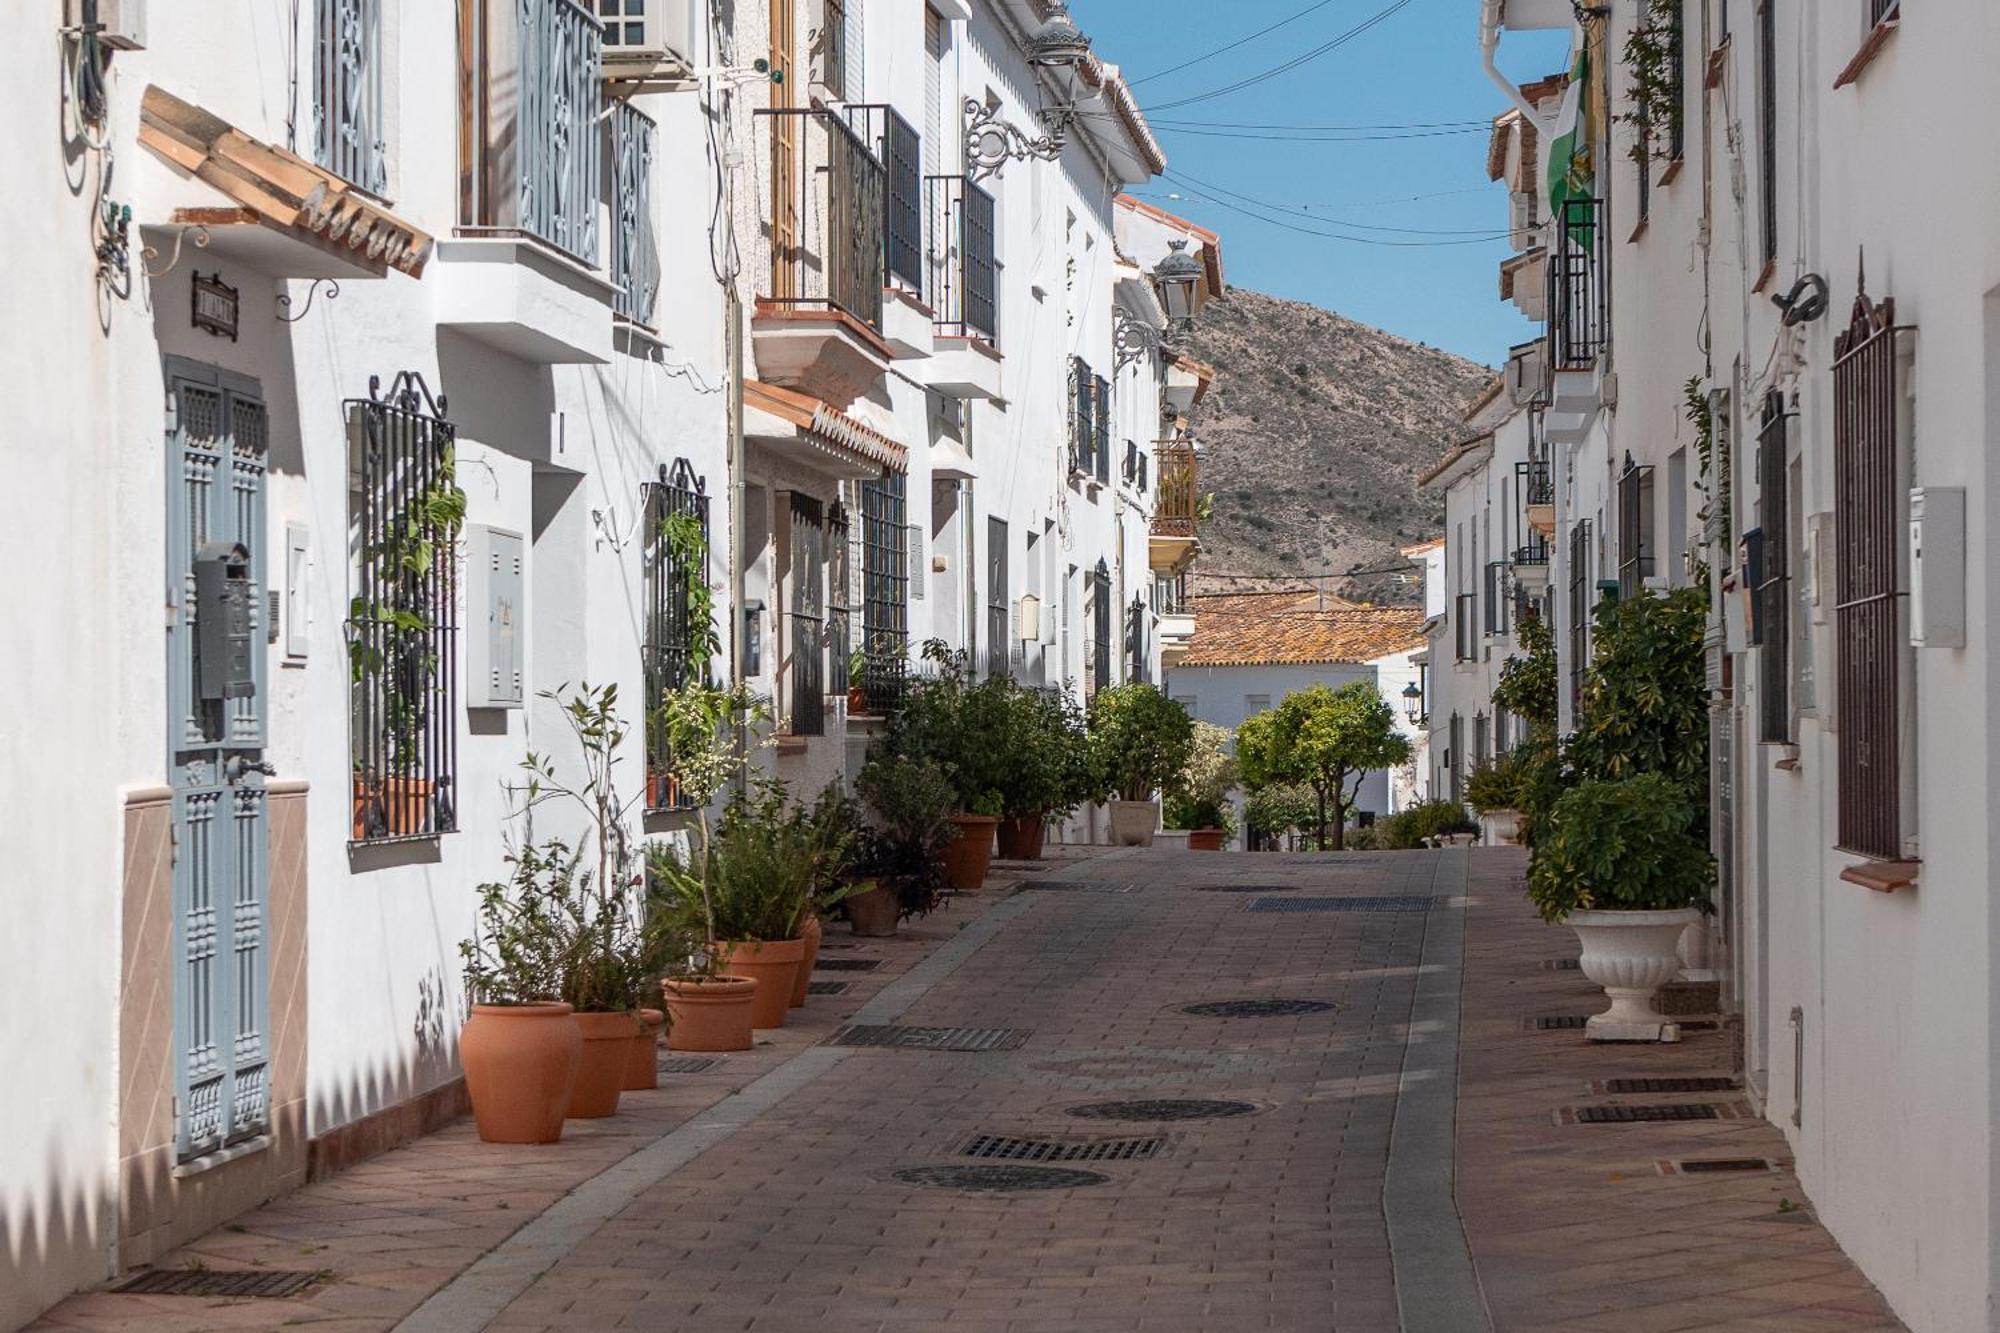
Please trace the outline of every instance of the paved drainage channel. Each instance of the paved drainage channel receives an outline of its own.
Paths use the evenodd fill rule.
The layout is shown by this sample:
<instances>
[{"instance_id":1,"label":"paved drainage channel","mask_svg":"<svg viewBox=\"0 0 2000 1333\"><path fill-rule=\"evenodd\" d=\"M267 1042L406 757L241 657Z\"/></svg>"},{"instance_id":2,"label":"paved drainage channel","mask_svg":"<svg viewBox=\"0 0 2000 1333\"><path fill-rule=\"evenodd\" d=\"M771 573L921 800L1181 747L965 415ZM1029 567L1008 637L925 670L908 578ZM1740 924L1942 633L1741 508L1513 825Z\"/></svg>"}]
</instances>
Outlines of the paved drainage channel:
<instances>
[{"instance_id":1,"label":"paved drainage channel","mask_svg":"<svg viewBox=\"0 0 2000 1333\"><path fill-rule=\"evenodd\" d=\"M190 1269L186 1270L154 1270L141 1273L111 1289L114 1293L198 1297L239 1297L284 1298L296 1295L306 1287L331 1277L327 1271L270 1270L220 1271Z\"/></svg>"},{"instance_id":2,"label":"paved drainage channel","mask_svg":"<svg viewBox=\"0 0 2000 1333\"><path fill-rule=\"evenodd\" d=\"M1026 1165L979 1165L917 1166L896 1171L893 1178L904 1183L932 1188L981 1193L1044 1191L1094 1186L1108 1183L1111 1178L1098 1172L1074 1168Z\"/></svg>"},{"instance_id":3,"label":"paved drainage channel","mask_svg":"<svg viewBox=\"0 0 2000 1333\"><path fill-rule=\"evenodd\" d=\"M1332 1011L1337 1007L1331 1002L1306 999L1249 999L1200 1003L1182 1006L1180 1012L1196 1016L1226 1018L1255 1018L1292 1016Z\"/></svg>"},{"instance_id":4,"label":"paved drainage channel","mask_svg":"<svg viewBox=\"0 0 2000 1333\"><path fill-rule=\"evenodd\" d=\"M1248 904L1248 910L1257 913L1412 913L1430 911L1441 900L1433 895L1412 896L1260 898Z\"/></svg>"},{"instance_id":5,"label":"paved drainage channel","mask_svg":"<svg viewBox=\"0 0 2000 1333\"><path fill-rule=\"evenodd\" d=\"M884 1025L850 1025L838 1029L819 1044L832 1046L910 1049L953 1052L990 1052L1019 1050L1030 1035L1029 1030L1019 1029L955 1027L949 1028Z\"/></svg>"},{"instance_id":6,"label":"paved drainage channel","mask_svg":"<svg viewBox=\"0 0 2000 1333\"><path fill-rule=\"evenodd\" d=\"M1147 1160L1156 1157L1167 1147L1169 1140L1163 1135L1123 1138L1087 1139L1065 1138L1034 1138L978 1133L960 1147L958 1155L977 1158L1037 1162L1112 1161Z\"/></svg>"},{"instance_id":7,"label":"paved drainage channel","mask_svg":"<svg viewBox=\"0 0 2000 1333\"><path fill-rule=\"evenodd\" d=\"M1066 1113L1075 1118L1128 1121L1182 1121L1239 1117L1256 1113L1261 1108L1252 1102L1202 1099L1143 1099L1088 1103L1067 1108Z\"/></svg>"},{"instance_id":8,"label":"paved drainage channel","mask_svg":"<svg viewBox=\"0 0 2000 1333\"><path fill-rule=\"evenodd\" d=\"M1214 883L1193 886L1193 891L1230 894L1265 894L1297 891L1301 885L1244 883Z\"/></svg>"},{"instance_id":9,"label":"paved drainage channel","mask_svg":"<svg viewBox=\"0 0 2000 1333\"><path fill-rule=\"evenodd\" d=\"M1138 886L1134 883L1124 882L1103 882L1072 880L1052 880L1030 879L1022 882L1019 888L1023 891L1075 892L1079 893L1124 894L1135 892Z\"/></svg>"}]
</instances>

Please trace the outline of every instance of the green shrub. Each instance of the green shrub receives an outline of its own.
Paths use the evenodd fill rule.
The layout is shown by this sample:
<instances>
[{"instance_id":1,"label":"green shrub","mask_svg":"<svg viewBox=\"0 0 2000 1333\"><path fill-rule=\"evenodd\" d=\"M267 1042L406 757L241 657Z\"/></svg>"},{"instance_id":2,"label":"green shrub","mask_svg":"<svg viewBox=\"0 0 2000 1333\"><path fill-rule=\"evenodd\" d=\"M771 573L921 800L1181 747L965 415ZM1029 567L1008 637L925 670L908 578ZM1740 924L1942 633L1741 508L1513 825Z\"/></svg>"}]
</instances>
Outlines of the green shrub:
<instances>
[{"instance_id":1,"label":"green shrub","mask_svg":"<svg viewBox=\"0 0 2000 1333\"><path fill-rule=\"evenodd\" d=\"M1235 762L1229 751L1231 732L1213 723L1196 721L1188 759L1166 794L1165 819L1168 828L1204 829L1217 827L1233 833L1236 824L1228 797L1238 778Z\"/></svg>"},{"instance_id":2,"label":"green shrub","mask_svg":"<svg viewBox=\"0 0 2000 1333\"><path fill-rule=\"evenodd\" d=\"M1529 895L1546 921L1560 921L1576 910L1672 910L1704 903L1712 882L1713 862L1698 831L1699 817L1684 785L1661 773L1646 773L1618 781L1586 780L1558 799L1538 844L1530 876Z\"/></svg>"},{"instance_id":3,"label":"green shrub","mask_svg":"<svg viewBox=\"0 0 2000 1333\"><path fill-rule=\"evenodd\" d=\"M1419 803L1378 822L1378 842L1382 847L1403 850L1424 846L1426 841L1450 834L1477 833L1478 826L1460 805L1447 799L1437 799Z\"/></svg>"},{"instance_id":4,"label":"green shrub","mask_svg":"<svg viewBox=\"0 0 2000 1333\"><path fill-rule=\"evenodd\" d=\"M1518 809L1522 793L1523 761L1519 754L1510 752L1477 765L1466 780L1466 803L1481 814Z\"/></svg>"},{"instance_id":5,"label":"green shrub","mask_svg":"<svg viewBox=\"0 0 2000 1333\"><path fill-rule=\"evenodd\" d=\"M903 917L925 915L937 905L945 886L943 852L957 834L952 820L957 796L942 770L933 764L881 753L871 756L856 785L874 818L863 832L849 872L853 878L871 880L895 889Z\"/></svg>"},{"instance_id":6,"label":"green shrub","mask_svg":"<svg viewBox=\"0 0 2000 1333\"><path fill-rule=\"evenodd\" d=\"M1194 724L1186 709L1149 684L1136 683L1100 689L1091 701L1087 721L1097 797L1107 795L1134 801L1149 801L1155 792L1168 787L1185 768L1193 748Z\"/></svg>"}]
</instances>

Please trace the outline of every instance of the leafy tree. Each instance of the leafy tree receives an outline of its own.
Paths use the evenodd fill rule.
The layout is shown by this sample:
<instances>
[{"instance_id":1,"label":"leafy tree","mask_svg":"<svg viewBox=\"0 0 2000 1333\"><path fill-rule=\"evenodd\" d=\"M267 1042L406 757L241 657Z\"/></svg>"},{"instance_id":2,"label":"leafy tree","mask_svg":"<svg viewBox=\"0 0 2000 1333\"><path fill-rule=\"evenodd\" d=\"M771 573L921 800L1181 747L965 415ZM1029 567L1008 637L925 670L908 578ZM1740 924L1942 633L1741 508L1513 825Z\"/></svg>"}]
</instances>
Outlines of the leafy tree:
<instances>
[{"instance_id":1,"label":"leafy tree","mask_svg":"<svg viewBox=\"0 0 2000 1333\"><path fill-rule=\"evenodd\" d=\"M1316 843L1325 848L1332 804L1333 850L1344 849L1344 827L1366 772L1402 763L1409 755L1408 741L1397 731L1394 712L1371 682L1354 682L1335 691L1322 683L1287 695L1276 708L1249 719L1238 732L1237 757L1245 782L1253 788L1297 782L1311 788L1317 801Z\"/></svg>"},{"instance_id":2,"label":"leafy tree","mask_svg":"<svg viewBox=\"0 0 2000 1333\"><path fill-rule=\"evenodd\" d=\"M1512 802L1520 817L1519 833L1531 848L1565 786L1563 752L1558 733L1559 672L1553 631L1538 614L1522 616L1515 632L1522 651L1504 663L1493 696L1495 704L1525 721L1528 733L1510 754Z\"/></svg>"},{"instance_id":3,"label":"leafy tree","mask_svg":"<svg viewBox=\"0 0 2000 1333\"><path fill-rule=\"evenodd\" d=\"M1693 795L1707 790L1709 723L1704 642L1707 608L1706 587L1682 587L1662 596L1646 596L1601 604L1596 614L1594 657L1583 687L1576 730L1569 743L1569 758L1577 780L1618 780L1649 772L1663 773Z\"/></svg>"},{"instance_id":4,"label":"leafy tree","mask_svg":"<svg viewBox=\"0 0 2000 1333\"><path fill-rule=\"evenodd\" d=\"M1188 763L1193 746L1194 722L1185 708L1149 684L1134 683L1100 689L1091 701L1088 714L1091 749L1098 778L1099 793L1131 801L1148 801L1156 791L1171 785Z\"/></svg>"}]
</instances>

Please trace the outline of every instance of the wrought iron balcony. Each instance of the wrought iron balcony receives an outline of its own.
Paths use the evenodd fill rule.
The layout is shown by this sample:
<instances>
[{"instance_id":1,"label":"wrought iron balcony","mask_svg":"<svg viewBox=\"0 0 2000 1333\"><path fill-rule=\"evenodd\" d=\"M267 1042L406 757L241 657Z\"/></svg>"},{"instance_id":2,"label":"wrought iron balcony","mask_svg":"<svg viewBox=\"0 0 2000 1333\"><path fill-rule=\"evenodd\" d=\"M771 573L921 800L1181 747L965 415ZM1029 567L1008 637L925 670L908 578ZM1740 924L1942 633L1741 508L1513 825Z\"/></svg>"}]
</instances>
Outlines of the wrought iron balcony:
<instances>
[{"instance_id":1,"label":"wrought iron balcony","mask_svg":"<svg viewBox=\"0 0 2000 1333\"><path fill-rule=\"evenodd\" d=\"M982 338L997 343L997 274L995 206L993 195L964 176L939 175L926 178L930 246L928 256L930 284L927 294L939 335Z\"/></svg>"},{"instance_id":2,"label":"wrought iron balcony","mask_svg":"<svg viewBox=\"0 0 2000 1333\"><path fill-rule=\"evenodd\" d=\"M882 281L884 286L900 285L921 295L925 287L923 235L925 201L922 136L892 108L882 104L858 104L845 107L847 123L873 151L884 170L884 247Z\"/></svg>"},{"instance_id":3,"label":"wrought iron balcony","mask_svg":"<svg viewBox=\"0 0 2000 1333\"><path fill-rule=\"evenodd\" d=\"M1154 535L1192 539L1196 536L1199 498L1199 470L1198 455L1194 444L1182 441L1162 441L1155 445L1156 473L1157 481L1151 530Z\"/></svg>"},{"instance_id":4,"label":"wrought iron balcony","mask_svg":"<svg viewBox=\"0 0 2000 1333\"><path fill-rule=\"evenodd\" d=\"M1595 199L1565 200L1555 221L1550 263L1548 312L1551 368L1557 372L1592 369L1605 348L1609 327L1608 271L1606 261L1607 236L1603 226L1603 201Z\"/></svg>"},{"instance_id":5,"label":"wrought iron balcony","mask_svg":"<svg viewBox=\"0 0 2000 1333\"><path fill-rule=\"evenodd\" d=\"M879 333L882 321L885 254L887 171L871 146L839 114L823 109L779 108L757 113L771 135L777 195L771 227L771 272L763 302L775 307L839 313Z\"/></svg>"},{"instance_id":6,"label":"wrought iron balcony","mask_svg":"<svg viewBox=\"0 0 2000 1333\"><path fill-rule=\"evenodd\" d=\"M1529 528L1526 542L1516 548L1513 554L1512 561L1515 566L1544 567L1548 565L1550 550L1547 537L1537 529Z\"/></svg>"},{"instance_id":7,"label":"wrought iron balcony","mask_svg":"<svg viewBox=\"0 0 2000 1333\"><path fill-rule=\"evenodd\" d=\"M650 328L661 280L661 261L654 227L652 181L656 123L622 99L612 102L607 128L611 165L611 235L610 276L617 288L613 309L619 316Z\"/></svg>"},{"instance_id":8,"label":"wrought iron balcony","mask_svg":"<svg viewBox=\"0 0 2000 1333\"><path fill-rule=\"evenodd\" d=\"M1554 495L1552 471L1548 460L1535 459L1517 464L1516 469L1520 484L1520 495L1525 506L1553 505Z\"/></svg>"},{"instance_id":9,"label":"wrought iron balcony","mask_svg":"<svg viewBox=\"0 0 2000 1333\"><path fill-rule=\"evenodd\" d=\"M462 48L462 135L473 157L462 179L461 217L464 231L530 236L593 268L599 263L604 135L600 132L602 39L600 24L575 0L466 0L469 38Z\"/></svg>"}]
</instances>

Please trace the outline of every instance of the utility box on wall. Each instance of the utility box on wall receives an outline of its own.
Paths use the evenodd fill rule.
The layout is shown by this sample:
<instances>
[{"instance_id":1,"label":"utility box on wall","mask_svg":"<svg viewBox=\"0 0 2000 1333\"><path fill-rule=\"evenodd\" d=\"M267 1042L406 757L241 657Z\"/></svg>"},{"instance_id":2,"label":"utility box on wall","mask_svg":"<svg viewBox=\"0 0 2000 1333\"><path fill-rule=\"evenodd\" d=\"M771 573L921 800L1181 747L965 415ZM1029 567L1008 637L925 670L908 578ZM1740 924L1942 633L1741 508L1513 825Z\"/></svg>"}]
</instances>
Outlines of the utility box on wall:
<instances>
[{"instance_id":1,"label":"utility box on wall","mask_svg":"<svg viewBox=\"0 0 2000 1333\"><path fill-rule=\"evenodd\" d=\"M1910 643L1917 648L1960 648L1966 644L1966 548L1964 488L1955 487L1914 487L1909 494Z\"/></svg>"},{"instance_id":2,"label":"utility box on wall","mask_svg":"<svg viewBox=\"0 0 2000 1333\"><path fill-rule=\"evenodd\" d=\"M468 707L512 709L524 705L523 640L524 583L522 535L495 528L473 525L466 529L468 635Z\"/></svg>"}]
</instances>

